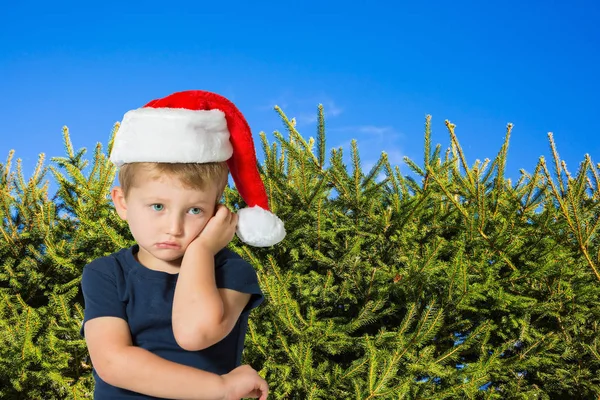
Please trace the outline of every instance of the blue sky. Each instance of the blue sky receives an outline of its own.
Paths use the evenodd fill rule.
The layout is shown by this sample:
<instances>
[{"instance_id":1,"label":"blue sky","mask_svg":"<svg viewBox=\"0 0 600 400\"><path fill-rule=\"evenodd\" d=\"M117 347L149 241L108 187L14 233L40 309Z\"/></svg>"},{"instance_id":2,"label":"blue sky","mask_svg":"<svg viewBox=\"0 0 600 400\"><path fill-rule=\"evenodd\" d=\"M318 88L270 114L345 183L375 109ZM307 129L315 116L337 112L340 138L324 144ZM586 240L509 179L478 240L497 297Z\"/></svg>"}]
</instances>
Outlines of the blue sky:
<instances>
[{"instance_id":1,"label":"blue sky","mask_svg":"<svg viewBox=\"0 0 600 400\"><path fill-rule=\"evenodd\" d=\"M532 172L540 155L550 156L547 132L552 131L562 158L574 173L587 152L600 163L600 137L597 126L600 113L600 28L594 26L600 19L600 6L592 1L552 1L509 1L499 3L474 1L444 2L310 2L231 2L207 5L203 2L103 2L94 8L77 3L25 1L4 6L0 16L0 158L3 162L12 148L23 161L26 174L31 172L41 151L49 157L64 155L60 134L63 124L70 128L75 147L92 149L97 141L105 144L113 125L126 111L178 90L201 89L218 92L234 101L247 118L255 133L284 129L272 106L279 104L290 117L296 117L304 137L314 135L317 103L325 104L329 146L347 146L352 138L357 138L363 162L368 168L385 149L393 162L408 172L401 159L404 155L422 163L424 115L433 115L433 141L446 147L450 141L443 120L453 121L469 161L494 157L502 144L507 122L514 123L506 174L517 179L520 167Z\"/></svg>"}]
</instances>

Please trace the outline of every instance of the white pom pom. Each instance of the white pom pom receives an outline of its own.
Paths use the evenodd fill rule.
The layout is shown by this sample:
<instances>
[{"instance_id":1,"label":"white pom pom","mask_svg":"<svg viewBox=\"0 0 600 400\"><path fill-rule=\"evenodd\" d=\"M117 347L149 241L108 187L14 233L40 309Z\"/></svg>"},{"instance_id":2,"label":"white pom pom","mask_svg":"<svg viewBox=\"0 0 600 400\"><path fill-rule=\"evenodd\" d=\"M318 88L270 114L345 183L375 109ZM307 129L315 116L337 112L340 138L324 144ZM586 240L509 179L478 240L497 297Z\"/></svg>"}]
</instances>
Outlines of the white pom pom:
<instances>
[{"instance_id":1,"label":"white pom pom","mask_svg":"<svg viewBox=\"0 0 600 400\"><path fill-rule=\"evenodd\" d=\"M284 238L286 234L283 222L277 216L270 212L265 210L258 206L240 209L238 212L238 222L236 234L243 242L256 247L267 247L278 243Z\"/></svg>"}]
</instances>

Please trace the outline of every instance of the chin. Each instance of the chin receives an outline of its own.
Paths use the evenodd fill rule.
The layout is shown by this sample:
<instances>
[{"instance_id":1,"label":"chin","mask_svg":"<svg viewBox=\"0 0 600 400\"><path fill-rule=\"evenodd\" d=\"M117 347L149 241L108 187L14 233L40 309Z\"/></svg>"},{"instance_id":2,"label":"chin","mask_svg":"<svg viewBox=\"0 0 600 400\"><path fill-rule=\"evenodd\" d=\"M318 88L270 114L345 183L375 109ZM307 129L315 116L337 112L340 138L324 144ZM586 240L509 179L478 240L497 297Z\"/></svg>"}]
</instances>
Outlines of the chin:
<instances>
[{"instance_id":1,"label":"chin","mask_svg":"<svg viewBox=\"0 0 600 400\"><path fill-rule=\"evenodd\" d=\"M154 249L152 251L148 251L149 254L156 259L165 262L172 262L177 261L182 259L185 253L185 251L178 249L162 249L158 250Z\"/></svg>"},{"instance_id":2,"label":"chin","mask_svg":"<svg viewBox=\"0 0 600 400\"><path fill-rule=\"evenodd\" d=\"M155 255L155 257L161 260L166 262L170 262L181 261L183 257L184 254L178 251L176 254L163 254Z\"/></svg>"}]
</instances>

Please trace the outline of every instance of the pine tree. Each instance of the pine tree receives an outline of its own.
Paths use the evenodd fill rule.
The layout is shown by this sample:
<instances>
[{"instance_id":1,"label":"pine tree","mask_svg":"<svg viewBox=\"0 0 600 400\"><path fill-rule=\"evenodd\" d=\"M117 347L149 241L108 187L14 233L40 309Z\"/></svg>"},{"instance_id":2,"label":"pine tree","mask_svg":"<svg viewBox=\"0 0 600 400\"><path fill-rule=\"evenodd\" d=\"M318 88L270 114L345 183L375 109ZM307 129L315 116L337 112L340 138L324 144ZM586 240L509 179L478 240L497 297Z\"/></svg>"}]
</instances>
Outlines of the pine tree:
<instances>
[{"instance_id":1,"label":"pine tree","mask_svg":"<svg viewBox=\"0 0 600 400\"><path fill-rule=\"evenodd\" d=\"M426 118L424 167L409 159L404 160L417 178L402 174L397 166L390 166L385 153L370 171L363 173L356 142L352 142L350 169L343 162L342 149L333 149L326 165L323 108L319 108L317 139L304 140L294 125L278 108L289 136L273 133L277 142L270 144L262 134L265 161L262 168L274 208L286 221L290 237L274 251L238 247L257 268L270 302L251 319L248 359L258 366L274 386L275 398L431 398L592 397L600 395L598 372L598 297L597 260L589 255L598 253L598 172L588 155L576 178L563 182L564 192L559 192L542 158L532 177L525 172L515 185L503 177L512 125L508 126L505 142L495 159L468 165L451 123L447 122L451 145L443 158L439 144L432 152L430 118ZM554 151L558 177L567 170ZM229 205L240 207L240 199L231 194ZM376 181L382 170L387 179Z\"/></svg>"},{"instance_id":2,"label":"pine tree","mask_svg":"<svg viewBox=\"0 0 600 400\"><path fill-rule=\"evenodd\" d=\"M550 165L541 157L532 174L523 170L516 184L505 178L505 166L512 126L508 126L504 143L495 159L467 163L452 123L445 122L451 142L446 150L431 144L431 118L426 117L423 163L405 158L406 172L390 163L385 152L370 170L364 172L356 142L352 142L348 159L341 148L327 150L323 107L319 105L316 138L306 139L278 107L286 134L275 131L273 144L261 133L264 161L259 164L273 211L285 221L288 235L280 245L267 249L248 247L236 239L229 245L255 266L266 300L251 316L244 359L269 380L273 399L558 398L598 398L600 394L600 302L600 167L587 154L575 176L570 173L549 136L553 159ZM114 212L109 195L116 173L107 156L113 143L96 147L91 160L86 160L86 149L74 150L66 127L63 133L66 154L45 167L42 156L31 179L24 180L19 161L11 172L13 152L0 167L0 392L0 398L55 399L91 397L91 364L80 332L84 304L79 288L80 271L88 261L133 244L126 226ZM233 210L246 206L235 189L227 187L223 201ZM47 172L58 185L57 193L49 199Z\"/></svg>"},{"instance_id":3,"label":"pine tree","mask_svg":"<svg viewBox=\"0 0 600 400\"><path fill-rule=\"evenodd\" d=\"M23 178L20 159L16 165L16 171L11 171L13 152L11 152L6 163L0 166L0 201L3 239L0 243L0 295L2 299L0 303L0 398L14 399L83 398L91 388L90 367L86 361L87 351L84 341L77 335L83 309L74 300L78 293L79 266L69 265L69 257L59 260L52 260L54 238L60 233L66 221L59 216L59 208L55 202L48 198L48 185L44 178L48 170L43 164L44 156L40 156L37 167L31 178L27 181Z\"/></svg>"},{"instance_id":4,"label":"pine tree","mask_svg":"<svg viewBox=\"0 0 600 400\"><path fill-rule=\"evenodd\" d=\"M58 399L91 397L92 386L91 367L85 343L80 333L83 316L83 303L79 285L82 266L98 256L109 254L114 248L128 243L126 226L115 216L107 195L114 179L115 170L98 144L92 167L85 158L85 148L75 153L66 127L63 132L66 157L54 158L52 167L44 167L42 155L32 177L25 182L18 160L16 171L11 172L12 151L5 166L0 164L3 232L4 241L0 241L0 258L3 262L0 272L0 349L0 398ZM43 180L50 170L59 189L52 200L48 198L48 181Z\"/></svg>"}]
</instances>

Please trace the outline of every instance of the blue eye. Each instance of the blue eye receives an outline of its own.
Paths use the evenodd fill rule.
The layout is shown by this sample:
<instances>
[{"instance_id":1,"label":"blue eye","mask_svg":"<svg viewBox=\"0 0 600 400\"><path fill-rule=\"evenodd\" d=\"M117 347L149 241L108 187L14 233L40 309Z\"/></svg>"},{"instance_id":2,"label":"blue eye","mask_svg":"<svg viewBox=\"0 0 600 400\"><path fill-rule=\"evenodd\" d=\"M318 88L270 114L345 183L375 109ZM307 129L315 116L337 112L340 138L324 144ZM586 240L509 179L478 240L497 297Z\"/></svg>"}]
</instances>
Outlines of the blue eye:
<instances>
[{"instance_id":1,"label":"blue eye","mask_svg":"<svg viewBox=\"0 0 600 400\"><path fill-rule=\"evenodd\" d=\"M191 214L197 215L201 213L203 211L199 208L195 207L189 210Z\"/></svg>"},{"instance_id":2,"label":"blue eye","mask_svg":"<svg viewBox=\"0 0 600 400\"><path fill-rule=\"evenodd\" d=\"M164 205L160 204L153 204L152 206L153 210L158 211L162 211L164 209Z\"/></svg>"}]
</instances>

